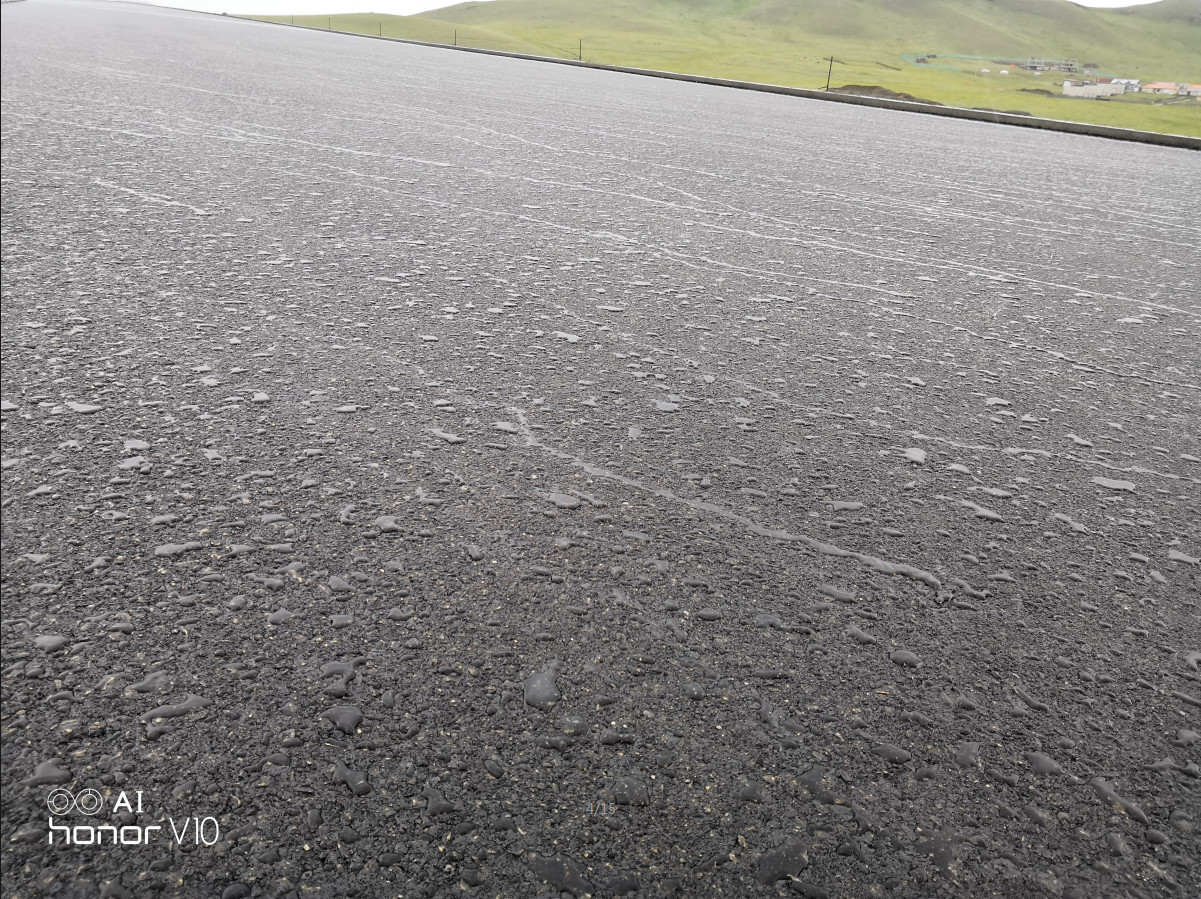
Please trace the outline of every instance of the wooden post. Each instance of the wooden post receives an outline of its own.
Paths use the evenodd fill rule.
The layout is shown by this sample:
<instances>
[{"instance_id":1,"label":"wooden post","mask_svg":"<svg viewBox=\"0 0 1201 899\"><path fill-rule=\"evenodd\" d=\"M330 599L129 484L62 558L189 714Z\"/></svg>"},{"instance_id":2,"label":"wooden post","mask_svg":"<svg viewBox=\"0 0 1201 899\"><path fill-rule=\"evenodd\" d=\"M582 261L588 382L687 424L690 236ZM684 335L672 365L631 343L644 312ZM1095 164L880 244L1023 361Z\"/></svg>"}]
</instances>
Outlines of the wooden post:
<instances>
[{"instance_id":1,"label":"wooden post","mask_svg":"<svg viewBox=\"0 0 1201 899\"><path fill-rule=\"evenodd\" d=\"M582 63L582 37L579 42L579 51L578 58Z\"/></svg>"},{"instance_id":2,"label":"wooden post","mask_svg":"<svg viewBox=\"0 0 1201 899\"><path fill-rule=\"evenodd\" d=\"M832 73L832 67L834 62L834 58L832 55L829 59L829 64L827 82L825 90L828 91L830 88L830 84Z\"/></svg>"}]
</instances>

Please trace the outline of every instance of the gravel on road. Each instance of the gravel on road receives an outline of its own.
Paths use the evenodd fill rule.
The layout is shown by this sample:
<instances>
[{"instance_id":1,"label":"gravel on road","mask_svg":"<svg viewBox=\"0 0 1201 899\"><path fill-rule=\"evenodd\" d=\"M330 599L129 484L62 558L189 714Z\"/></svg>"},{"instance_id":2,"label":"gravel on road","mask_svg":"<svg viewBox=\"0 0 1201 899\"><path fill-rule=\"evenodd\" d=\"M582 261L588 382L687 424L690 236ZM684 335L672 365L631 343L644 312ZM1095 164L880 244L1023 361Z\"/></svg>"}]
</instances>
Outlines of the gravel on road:
<instances>
[{"instance_id":1,"label":"gravel on road","mask_svg":"<svg viewBox=\"0 0 1201 899\"><path fill-rule=\"evenodd\" d=\"M1194 153L430 49L128 4L41 0L3 6L3 521L0 719L3 896L106 897L1183 897L1201 895L1200 671L1201 169Z\"/></svg>"}]
</instances>

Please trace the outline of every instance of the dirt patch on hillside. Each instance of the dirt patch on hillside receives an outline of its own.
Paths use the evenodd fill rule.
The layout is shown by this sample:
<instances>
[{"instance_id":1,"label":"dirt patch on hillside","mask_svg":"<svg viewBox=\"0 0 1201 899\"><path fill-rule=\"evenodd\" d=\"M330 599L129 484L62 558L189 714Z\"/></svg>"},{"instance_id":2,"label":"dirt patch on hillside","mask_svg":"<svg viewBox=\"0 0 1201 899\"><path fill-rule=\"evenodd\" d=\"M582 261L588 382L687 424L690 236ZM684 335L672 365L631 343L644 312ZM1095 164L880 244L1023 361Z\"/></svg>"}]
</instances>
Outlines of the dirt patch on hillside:
<instances>
[{"instance_id":1,"label":"dirt patch on hillside","mask_svg":"<svg viewBox=\"0 0 1201 899\"><path fill-rule=\"evenodd\" d=\"M861 85L845 85L840 87L830 88L829 92L861 96L865 96L921 103L931 105L945 105L932 100L916 97L907 93L894 91L890 89L874 85L869 86Z\"/></svg>"}]
</instances>

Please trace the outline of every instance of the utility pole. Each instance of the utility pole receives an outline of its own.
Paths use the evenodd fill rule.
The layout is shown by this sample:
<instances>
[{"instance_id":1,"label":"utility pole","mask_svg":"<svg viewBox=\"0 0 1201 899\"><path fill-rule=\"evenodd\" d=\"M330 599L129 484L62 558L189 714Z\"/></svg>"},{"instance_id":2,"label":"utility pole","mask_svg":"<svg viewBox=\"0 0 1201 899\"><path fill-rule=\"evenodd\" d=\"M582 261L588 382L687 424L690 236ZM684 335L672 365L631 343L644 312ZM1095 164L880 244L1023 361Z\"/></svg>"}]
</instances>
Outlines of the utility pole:
<instances>
[{"instance_id":1,"label":"utility pole","mask_svg":"<svg viewBox=\"0 0 1201 899\"><path fill-rule=\"evenodd\" d=\"M829 59L829 64L827 82L825 90L829 91L830 87L830 83L832 74L832 67L834 62L834 58L832 55Z\"/></svg>"}]
</instances>

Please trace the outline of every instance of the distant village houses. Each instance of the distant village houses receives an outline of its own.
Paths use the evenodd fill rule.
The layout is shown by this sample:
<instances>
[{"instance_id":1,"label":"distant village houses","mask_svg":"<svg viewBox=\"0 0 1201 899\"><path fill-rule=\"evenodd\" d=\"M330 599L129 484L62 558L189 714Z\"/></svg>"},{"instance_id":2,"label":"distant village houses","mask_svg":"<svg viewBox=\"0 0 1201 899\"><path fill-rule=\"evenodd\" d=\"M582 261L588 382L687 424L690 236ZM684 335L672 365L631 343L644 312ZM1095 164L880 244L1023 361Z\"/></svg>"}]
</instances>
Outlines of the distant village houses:
<instances>
[{"instance_id":1,"label":"distant village houses","mask_svg":"<svg viewBox=\"0 0 1201 899\"><path fill-rule=\"evenodd\" d=\"M1165 95L1201 96L1201 85L1169 82L1152 82L1142 88L1143 92Z\"/></svg>"},{"instance_id":2,"label":"distant village houses","mask_svg":"<svg viewBox=\"0 0 1201 899\"><path fill-rule=\"evenodd\" d=\"M1089 81L1065 79L1063 83L1063 94L1070 97L1095 98L1119 95L1129 92L1138 92L1140 88L1139 79L1124 79L1100 78Z\"/></svg>"},{"instance_id":3,"label":"distant village houses","mask_svg":"<svg viewBox=\"0 0 1201 899\"><path fill-rule=\"evenodd\" d=\"M1201 85L1170 82L1152 82L1141 86L1139 79L1110 78L1098 78L1090 80L1079 80L1065 79L1063 83L1063 95L1068 97L1089 98L1101 98L1135 92L1174 96L1201 97Z\"/></svg>"},{"instance_id":4,"label":"distant village houses","mask_svg":"<svg viewBox=\"0 0 1201 899\"><path fill-rule=\"evenodd\" d=\"M1061 71L1067 73L1074 73L1080 70L1078 59L1063 59L1055 60L1035 58L1031 57L1027 59L1025 63L1017 62L1016 65L1027 70L1036 72L1053 71Z\"/></svg>"}]
</instances>

